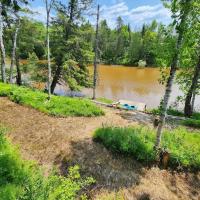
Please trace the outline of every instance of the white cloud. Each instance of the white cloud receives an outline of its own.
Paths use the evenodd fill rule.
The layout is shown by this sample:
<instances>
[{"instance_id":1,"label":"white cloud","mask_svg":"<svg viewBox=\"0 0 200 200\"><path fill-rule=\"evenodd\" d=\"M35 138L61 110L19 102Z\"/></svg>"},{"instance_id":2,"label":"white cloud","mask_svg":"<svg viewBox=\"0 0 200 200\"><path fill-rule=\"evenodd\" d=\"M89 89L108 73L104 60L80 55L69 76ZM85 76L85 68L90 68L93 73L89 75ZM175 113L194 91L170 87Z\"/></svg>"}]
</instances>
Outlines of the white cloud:
<instances>
[{"instance_id":1,"label":"white cloud","mask_svg":"<svg viewBox=\"0 0 200 200\"><path fill-rule=\"evenodd\" d=\"M168 24L171 20L171 14L169 10L165 8L162 4L158 4L153 6L147 5L141 6L131 9L127 5L124 0L112 0L113 4L110 6L106 5L102 5L101 7L100 14L100 20L102 20L106 19L108 24L113 29L116 25L116 20L118 16L122 17L125 23L130 23L133 29L134 28L139 28L141 27L143 23L151 23L151 21L155 19L159 22L161 22L165 24ZM31 17L35 19L40 21L45 22L46 18L46 12L45 7L39 6L38 7L34 7L30 8L35 14ZM96 16L92 16L88 17L88 18L94 26L96 21ZM94 13L96 12L96 8L93 12Z\"/></svg>"},{"instance_id":2,"label":"white cloud","mask_svg":"<svg viewBox=\"0 0 200 200\"><path fill-rule=\"evenodd\" d=\"M119 15L123 18L125 23L130 23L132 27L141 27L143 23L149 23L153 20L155 19L159 22L161 22L165 24L168 24L171 20L171 15L169 10L165 8L164 8L162 4L158 4L153 6L148 5L142 6L136 8L130 9L124 1L121 1L117 3L110 6L103 5L101 8L101 19L106 19L110 27L114 28L116 24L116 19Z\"/></svg>"}]
</instances>

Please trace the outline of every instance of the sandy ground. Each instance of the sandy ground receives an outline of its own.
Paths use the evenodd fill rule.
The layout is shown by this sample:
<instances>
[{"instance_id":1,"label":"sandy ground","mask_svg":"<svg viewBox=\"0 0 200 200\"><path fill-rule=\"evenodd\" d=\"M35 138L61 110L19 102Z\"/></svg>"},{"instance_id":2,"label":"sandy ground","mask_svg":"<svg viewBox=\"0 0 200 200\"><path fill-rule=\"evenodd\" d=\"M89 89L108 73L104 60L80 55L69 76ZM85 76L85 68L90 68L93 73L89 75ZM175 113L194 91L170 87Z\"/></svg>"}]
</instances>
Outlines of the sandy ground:
<instances>
[{"instance_id":1,"label":"sandy ground","mask_svg":"<svg viewBox=\"0 0 200 200\"><path fill-rule=\"evenodd\" d=\"M174 200L178 199L189 200L200 200L200 174L170 172L166 170L161 170L157 168L148 169L141 165L132 158L128 158L113 154L107 150L100 144L94 143L91 138L95 129L104 125L110 125L121 126L134 125L139 122L143 124L152 122L150 116L146 122L146 116L133 115L131 119L126 117L125 113L117 110L105 109L106 115L101 117L91 118L79 117L55 118L44 114L30 108L21 106L14 103L5 98L0 98L0 123L6 125L11 128L9 136L13 142L18 145L22 154L25 159L31 159L36 161L41 165L48 169L55 165L59 167L62 174L66 173L68 167L77 163L81 168L82 175L93 176L98 182L89 192L91 199L103 199L107 200L122 199L135 199Z\"/></svg>"}]
</instances>

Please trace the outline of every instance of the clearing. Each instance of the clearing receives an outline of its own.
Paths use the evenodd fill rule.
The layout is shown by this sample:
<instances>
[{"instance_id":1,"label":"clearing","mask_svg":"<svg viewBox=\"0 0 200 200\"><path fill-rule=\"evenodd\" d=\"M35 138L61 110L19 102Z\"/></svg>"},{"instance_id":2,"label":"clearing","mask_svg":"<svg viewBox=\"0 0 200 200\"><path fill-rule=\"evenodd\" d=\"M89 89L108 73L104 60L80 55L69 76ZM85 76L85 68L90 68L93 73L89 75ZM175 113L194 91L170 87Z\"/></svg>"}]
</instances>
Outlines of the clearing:
<instances>
[{"instance_id":1,"label":"clearing","mask_svg":"<svg viewBox=\"0 0 200 200\"><path fill-rule=\"evenodd\" d=\"M25 159L31 159L36 161L47 169L51 168L55 163L60 169L62 174L66 173L68 166L78 163L81 168L83 175L88 175L92 176L97 180L97 184L89 192L91 199L151 199L158 199L169 200L181 199L185 200L189 199L200 200L200 174L171 172L166 170L161 170L157 168L148 169L137 162L132 158L126 158L122 156L112 154L101 145L92 141L92 135L95 130L103 125L110 125L119 126L134 125L138 122L133 122L134 119L124 119L125 111L114 110L107 108L103 108L106 114L105 116L95 117L90 118L84 117L77 117L57 118L49 116L31 108L18 105L5 98L0 98L0 123L4 124L11 128L9 136L13 142L19 146L22 154ZM139 117L134 121L145 122L143 116Z\"/></svg>"}]
</instances>

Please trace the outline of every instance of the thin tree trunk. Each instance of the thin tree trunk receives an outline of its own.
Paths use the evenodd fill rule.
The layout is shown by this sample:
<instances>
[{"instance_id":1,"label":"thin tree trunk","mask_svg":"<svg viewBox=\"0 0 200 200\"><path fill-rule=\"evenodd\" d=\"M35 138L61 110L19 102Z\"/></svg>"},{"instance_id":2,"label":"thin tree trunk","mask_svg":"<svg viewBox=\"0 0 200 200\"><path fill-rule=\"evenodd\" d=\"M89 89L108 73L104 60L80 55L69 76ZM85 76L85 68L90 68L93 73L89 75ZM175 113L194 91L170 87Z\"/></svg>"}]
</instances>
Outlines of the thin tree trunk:
<instances>
[{"instance_id":1,"label":"thin tree trunk","mask_svg":"<svg viewBox=\"0 0 200 200\"><path fill-rule=\"evenodd\" d=\"M57 66L57 68L55 74L53 78L53 80L51 84L51 92L53 95L56 86L60 78L61 73L62 69L62 67L61 66Z\"/></svg>"},{"instance_id":2,"label":"thin tree trunk","mask_svg":"<svg viewBox=\"0 0 200 200\"><path fill-rule=\"evenodd\" d=\"M160 119L157 131L156 143L155 147L157 151L158 150L160 146L162 134L162 129L165 123L167 111L168 106L170 97L172 91L172 87L176 72L177 68L176 69L177 65L178 62L177 57L178 59L177 54L174 59L173 65L171 66L170 75L167 84L164 97L162 108L161 112Z\"/></svg>"},{"instance_id":3,"label":"thin tree trunk","mask_svg":"<svg viewBox=\"0 0 200 200\"><path fill-rule=\"evenodd\" d=\"M47 18L46 21L47 19L46 24L46 30L47 46L47 53L48 69L48 87L47 85L48 89L47 87L48 91L48 99L52 98L51 97L51 66L50 53L49 38L49 22L50 12L53 1L50 1L50 5L48 5L48 0L45 0L46 6L46 14Z\"/></svg>"},{"instance_id":4,"label":"thin tree trunk","mask_svg":"<svg viewBox=\"0 0 200 200\"><path fill-rule=\"evenodd\" d=\"M0 43L1 59L1 70L2 80L5 84L6 82L6 67L5 63L6 57L4 44L3 37L3 21L2 10L2 6L0 2Z\"/></svg>"},{"instance_id":5,"label":"thin tree trunk","mask_svg":"<svg viewBox=\"0 0 200 200\"><path fill-rule=\"evenodd\" d=\"M185 116L190 117L192 116L193 112L193 107L192 98L194 94L195 96L195 91L198 85L198 81L200 76L200 58L199 56L199 60L195 68L195 71L193 76L192 83L186 96L185 106L184 110Z\"/></svg>"},{"instance_id":6,"label":"thin tree trunk","mask_svg":"<svg viewBox=\"0 0 200 200\"><path fill-rule=\"evenodd\" d=\"M159 150L161 141L162 134L162 130L165 123L167 112L169 101L172 90L172 88L178 65L179 61L180 53L180 49L182 45L183 35L184 29L183 27L189 11L189 7L187 7L182 16L179 27L179 32L176 46L175 53L173 58L171 67L170 71L170 75L167 82L164 98L162 105L160 119L157 131L157 135L156 139L155 148L158 154ZM189 5L187 4L192 0L189 0L185 2L185 5Z\"/></svg>"},{"instance_id":7,"label":"thin tree trunk","mask_svg":"<svg viewBox=\"0 0 200 200\"><path fill-rule=\"evenodd\" d=\"M14 34L13 41L13 46L11 59L10 72L10 83L13 83L13 73L14 63L16 59L16 55L17 41L18 34L19 28L19 23L18 21L17 26Z\"/></svg>"},{"instance_id":8,"label":"thin tree trunk","mask_svg":"<svg viewBox=\"0 0 200 200\"><path fill-rule=\"evenodd\" d=\"M96 29L95 44L95 51L94 64L94 68L93 83L93 99L96 99L96 93L97 77L97 68L98 52L98 40L99 24L99 13L100 7L98 4L97 13L97 20Z\"/></svg>"},{"instance_id":9,"label":"thin tree trunk","mask_svg":"<svg viewBox=\"0 0 200 200\"><path fill-rule=\"evenodd\" d=\"M196 90L195 90L192 97L192 112L194 112L194 107L196 95L195 91L196 93Z\"/></svg>"},{"instance_id":10,"label":"thin tree trunk","mask_svg":"<svg viewBox=\"0 0 200 200\"><path fill-rule=\"evenodd\" d=\"M50 100L51 92L51 68L50 53L49 38L49 19L46 21L48 21L47 24L47 52L48 66L48 96Z\"/></svg>"},{"instance_id":11,"label":"thin tree trunk","mask_svg":"<svg viewBox=\"0 0 200 200\"><path fill-rule=\"evenodd\" d=\"M22 84L21 72L20 67L19 58L17 54L16 53L16 58L15 56L16 61L14 62L16 62L17 76L16 81L17 85L21 86Z\"/></svg>"}]
</instances>

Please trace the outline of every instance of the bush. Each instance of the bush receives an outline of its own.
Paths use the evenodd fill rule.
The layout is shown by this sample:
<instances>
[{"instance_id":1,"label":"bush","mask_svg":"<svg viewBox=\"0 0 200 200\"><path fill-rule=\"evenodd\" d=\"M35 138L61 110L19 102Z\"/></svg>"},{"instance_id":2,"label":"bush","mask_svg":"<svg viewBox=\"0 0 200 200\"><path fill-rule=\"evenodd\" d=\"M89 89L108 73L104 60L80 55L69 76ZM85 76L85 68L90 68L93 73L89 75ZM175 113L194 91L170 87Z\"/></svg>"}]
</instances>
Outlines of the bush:
<instances>
[{"instance_id":1,"label":"bush","mask_svg":"<svg viewBox=\"0 0 200 200\"><path fill-rule=\"evenodd\" d=\"M191 119L187 119L183 121L182 120L182 125L195 128L200 128L200 120Z\"/></svg>"},{"instance_id":2,"label":"bush","mask_svg":"<svg viewBox=\"0 0 200 200\"><path fill-rule=\"evenodd\" d=\"M70 167L68 175L66 178L52 173L49 177L44 177L42 172L40 168L35 164L31 163L27 161L23 161L20 156L17 149L12 146L6 139L4 135L4 130L0 127L0 200L31 200L57 200L76 199L77 197L81 197L80 191L84 188L94 183L94 179L90 177L83 179L80 175L78 166Z\"/></svg>"},{"instance_id":3,"label":"bush","mask_svg":"<svg viewBox=\"0 0 200 200\"><path fill-rule=\"evenodd\" d=\"M97 130L96 131L93 138L96 141L102 142L105 146L115 152L133 156L136 160L144 162L150 162L154 161L155 157L154 150L153 152L154 140L154 136L150 131L150 130L139 127L140 128L132 128L130 127L126 128L108 127L104 127L106 128L101 128Z\"/></svg>"},{"instance_id":4,"label":"bush","mask_svg":"<svg viewBox=\"0 0 200 200\"><path fill-rule=\"evenodd\" d=\"M103 128L97 129L94 135L94 140L102 143L109 149L115 152L130 156L134 156L135 160L141 161L147 163L151 162L155 160L155 153L153 149L156 138L156 135L154 131L147 128L135 127L120 128L114 127L107 127ZM162 144L161 144L163 148L167 148L170 153L170 165L174 167L181 166L185 168L200 169L200 132L188 132L185 128L181 128L171 131L165 131L163 134Z\"/></svg>"},{"instance_id":5,"label":"bush","mask_svg":"<svg viewBox=\"0 0 200 200\"><path fill-rule=\"evenodd\" d=\"M31 89L24 87L11 86L11 85L0 83L0 96L7 96L14 102L24 105L30 106L42 112L55 116L59 116L63 117L68 116L83 116L88 117L95 116L99 116L104 114L104 112L98 107L89 100L87 99L75 98L56 96L52 95L50 101L47 100L48 95L47 94L40 91Z\"/></svg>"},{"instance_id":6,"label":"bush","mask_svg":"<svg viewBox=\"0 0 200 200\"><path fill-rule=\"evenodd\" d=\"M170 115L175 116L184 117L184 113L180 111L176 110L172 108L170 108L167 110L167 114ZM160 115L161 114L161 110L158 108L154 108L156 109L151 109L149 112L154 115Z\"/></svg>"}]
</instances>

